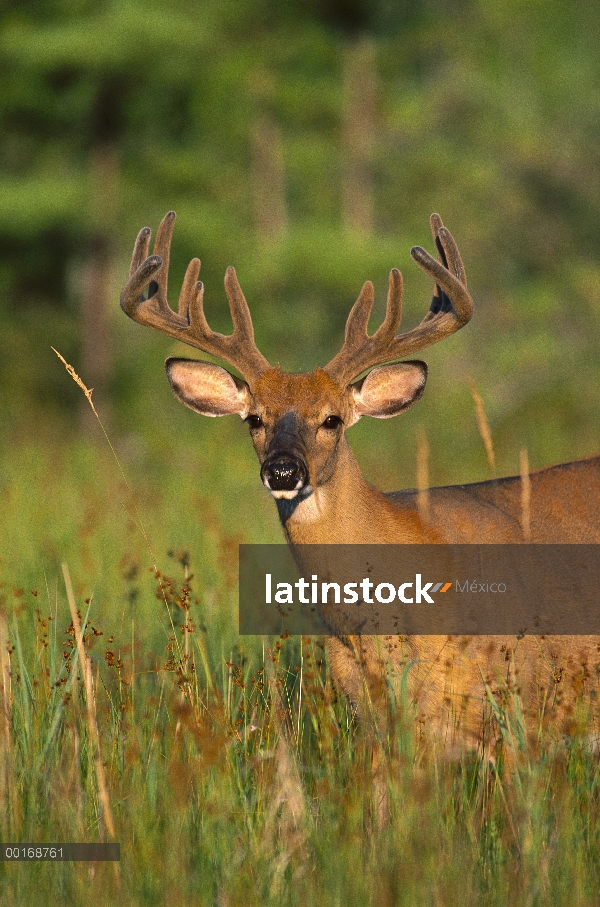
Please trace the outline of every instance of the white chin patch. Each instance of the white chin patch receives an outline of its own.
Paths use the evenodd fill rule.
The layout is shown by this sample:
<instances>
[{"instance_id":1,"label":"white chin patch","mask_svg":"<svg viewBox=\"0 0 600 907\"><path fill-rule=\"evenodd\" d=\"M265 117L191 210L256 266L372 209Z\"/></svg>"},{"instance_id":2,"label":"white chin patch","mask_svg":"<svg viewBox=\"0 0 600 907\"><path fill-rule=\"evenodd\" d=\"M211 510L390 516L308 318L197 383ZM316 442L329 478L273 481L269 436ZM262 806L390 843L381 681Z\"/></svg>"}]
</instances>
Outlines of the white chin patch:
<instances>
[{"instance_id":1,"label":"white chin patch","mask_svg":"<svg viewBox=\"0 0 600 907\"><path fill-rule=\"evenodd\" d=\"M279 499L294 500L300 493L304 499L314 491L311 485L302 486L300 482L296 489L290 490L272 490L266 481L264 484L267 489L275 499Z\"/></svg>"},{"instance_id":2,"label":"white chin patch","mask_svg":"<svg viewBox=\"0 0 600 907\"><path fill-rule=\"evenodd\" d=\"M292 500L297 497L300 489L288 490L273 490L268 485L266 486L274 498L279 499L283 499Z\"/></svg>"}]
</instances>

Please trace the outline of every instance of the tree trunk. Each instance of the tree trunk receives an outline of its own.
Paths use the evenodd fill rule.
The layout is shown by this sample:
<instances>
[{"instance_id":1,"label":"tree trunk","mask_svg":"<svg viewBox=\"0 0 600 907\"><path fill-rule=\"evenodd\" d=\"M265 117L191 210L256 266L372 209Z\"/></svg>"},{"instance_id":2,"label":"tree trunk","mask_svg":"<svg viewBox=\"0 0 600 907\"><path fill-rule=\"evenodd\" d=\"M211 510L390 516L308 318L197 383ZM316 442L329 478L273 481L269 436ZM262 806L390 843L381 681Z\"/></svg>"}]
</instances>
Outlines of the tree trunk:
<instances>
[{"instance_id":1,"label":"tree trunk","mask_svg":"<svg viewBox=\"0 0 600 907\"><path fill-rule=\"evenodd\" d=\"M280 130L276 122L269 114L263 113L257 119L252 134L252 173L255 226L259 238L269 241L281 237L286 231L288 222L285 192L285 174Z\"/></svg>"},{"instance_id":2,"label":"tree trunk","mask_svg":"<svg viewBox=\"0 0 600 907\"><path fill-rule=\"evenodd\" d=\"M97 147L91 156L90 173L91 188L90 197L92 229L88 244L88 254L80 275L81 301L80 329L81 333L81 378L87 386L94 389L93 399L95 407L106 425L109 417L107 386L113 360L109 312L114 300L113 264L114 260L114 231L117 208L118 167L116 150L109 144ZM81 427L86 433L97 431L97 422L87 401L83 397L80 412Z\"/></svg>"},{"instance_id":3,"label":"tree trunk","mask_svg":"<svg viewBox=\"0 0 600 907\"><path fill-rule=\"evenodd\" d=\"M342 215L344 224L348 230L368 234L372 233L374 218L373 181L373 157L376 135L376 95L377 79L374 41L369 37L362 37L349 43L345 53L343 77L344 85L344 111L342 136L343 146L343 184Z\"/></svg>"}]
</instances>

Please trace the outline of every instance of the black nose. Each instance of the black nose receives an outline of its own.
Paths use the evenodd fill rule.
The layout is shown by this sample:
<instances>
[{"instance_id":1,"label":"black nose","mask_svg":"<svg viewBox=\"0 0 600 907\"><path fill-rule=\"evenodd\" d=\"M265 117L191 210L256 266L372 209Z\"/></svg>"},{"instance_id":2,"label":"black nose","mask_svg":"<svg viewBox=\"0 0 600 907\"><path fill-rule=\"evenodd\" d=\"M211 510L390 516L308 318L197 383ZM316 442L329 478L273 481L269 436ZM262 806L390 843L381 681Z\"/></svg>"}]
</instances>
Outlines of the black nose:
<instances>
[{"instance_id":1,"label":"black nose","mask_svg":"<svg viewBox=\"0 0 600 907\"><path fill-rule=\"evenodd\" d=\"M289 491L298 490L307 484L307 469L304 463L296 457L289 455L279 455L271 459L265 461L261 469L261 477L264 483L273 491Z\"/></svg>"}]
</instances>

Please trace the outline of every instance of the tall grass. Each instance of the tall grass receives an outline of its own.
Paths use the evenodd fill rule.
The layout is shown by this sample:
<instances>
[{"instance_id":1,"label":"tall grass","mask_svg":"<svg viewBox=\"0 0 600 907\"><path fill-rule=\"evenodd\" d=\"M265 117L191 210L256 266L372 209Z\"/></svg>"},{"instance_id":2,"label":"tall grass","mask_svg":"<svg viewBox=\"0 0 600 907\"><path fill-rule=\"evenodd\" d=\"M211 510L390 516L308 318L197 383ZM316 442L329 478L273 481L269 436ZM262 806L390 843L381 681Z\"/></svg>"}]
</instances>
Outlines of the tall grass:
<instances>
[{"instance_id":1,"label":"tall grass","mask_svg":"<svg viewBox=\"0 0 600 907\"><path fill-rule=\"evenodd\" d=\"M28 449L3 464L0 479L6 532L0 559L0 831L3 841L101 841L113 836L121 845L120 875L111 864L0 863L0 904L260 905L475 905L597 904L600 887L600 819L598 757L583 740L560 740L535 716L523 716L517 695L500 705L491 696L487 708L502 741L496 759L464 753L452 759L424 743L405 693L390 688L385 730L374 715L359 723L331 681L325 648L319 639L240 637L236 631L236 552L239 541L271 541L276 538L258 500L250 535L241 494L233 497L229 511L205 489L224 486L209 468L236 469L230 451L220 466L214 450L206 452L201 482L195 464L179 460L158 485L147 479L126 489L112 463L83 444L46 451ZM72 612L60 564L65 559L73 581ZM425 495L429 480L424 473L419 484Z\"/></svg>"},{"instance_id":2,"label":"tall grass","mask_svg":"<svg viewBox=\"0 0 600 907\"><path fill-rule=\"evenodd\" d=\"M383 737L374 719L358 726L349 707L332 686L322 642L312 638L248 639L226 652L218 645L219 622L195 581L193 560L179 553L169 574L154 571L148 612L162 613L170 629L159 646L150 634L144 642L130 624L116 633L96 602L77 601L86 661L89 657L95 684L87 684L66 594L23 593L7 625L9 681L3 683L1 825L3 841L106 841L109 828L95 757L97 743L122 857L120 882L110 864L0 864L0 892L2 904L63 903L322 905L481 904L596 904L600 882L598 757L577 740L557 743L526 724L515 698L493 714L504 740L496 764L473 753L450 760L421 743L408 702L389 696L390 723ZM375 749L388 804L388 820L379 822L370 768ZM96 743L89 716L90 696L100 736Z\"/></svg>"}]
</instances>

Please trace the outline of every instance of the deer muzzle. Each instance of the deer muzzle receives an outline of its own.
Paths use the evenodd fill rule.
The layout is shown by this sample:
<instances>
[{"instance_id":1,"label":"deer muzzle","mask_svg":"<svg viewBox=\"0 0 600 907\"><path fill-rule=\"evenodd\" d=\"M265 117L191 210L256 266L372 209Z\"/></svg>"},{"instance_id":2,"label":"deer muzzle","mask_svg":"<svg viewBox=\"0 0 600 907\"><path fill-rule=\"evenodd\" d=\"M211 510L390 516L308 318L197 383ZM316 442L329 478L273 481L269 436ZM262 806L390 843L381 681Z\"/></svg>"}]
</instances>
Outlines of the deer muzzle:
<instances>
[{"instance_id":1,"label":"deer muzzle","mask_svg":"<svg viewBox=\"0 0 600 907\"><path fill-rule=\"evenodd\" d=\"M295 454L287 453L277 453L266 459L261 468L261 478L264 484L276 498L293 498L306 487L308 480L308 469L304 460Z\"/></svg>"}]
</instances>

